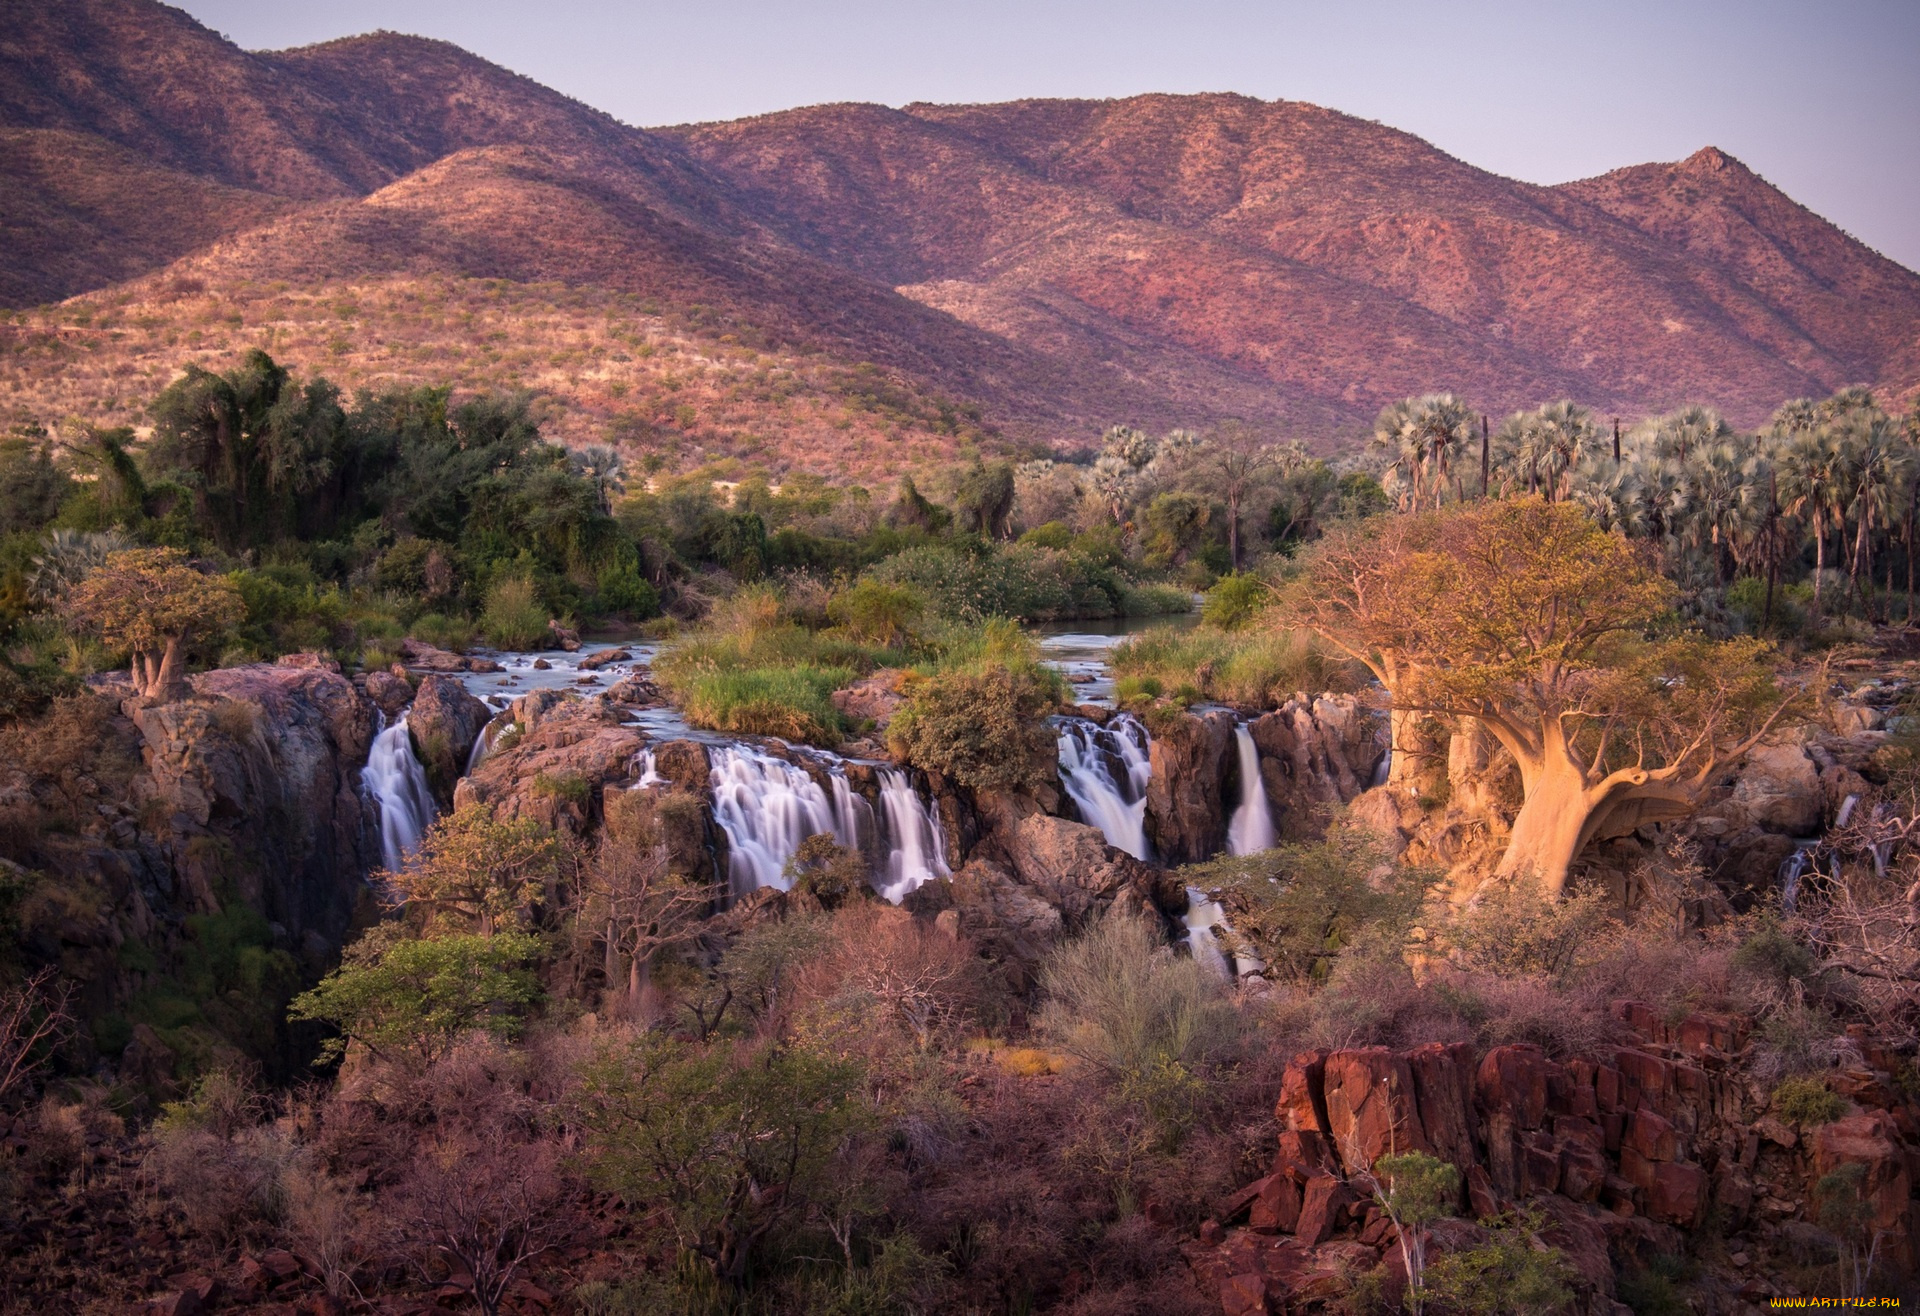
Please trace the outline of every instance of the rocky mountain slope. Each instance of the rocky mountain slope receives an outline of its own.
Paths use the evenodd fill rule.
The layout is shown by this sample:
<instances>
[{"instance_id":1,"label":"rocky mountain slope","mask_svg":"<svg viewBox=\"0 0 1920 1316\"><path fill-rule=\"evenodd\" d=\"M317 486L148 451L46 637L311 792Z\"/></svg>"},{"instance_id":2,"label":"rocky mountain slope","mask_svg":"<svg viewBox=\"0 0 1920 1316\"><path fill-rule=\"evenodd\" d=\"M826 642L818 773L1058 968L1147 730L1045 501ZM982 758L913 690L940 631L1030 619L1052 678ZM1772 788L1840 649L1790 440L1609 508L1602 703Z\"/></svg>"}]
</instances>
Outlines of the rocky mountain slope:
<instances>
[{"instance_id":1,"label":"rocky mountain slope","mask_svg":"<svg viewBox=\"0 0 1920 1316\"><path fill-rule=\"evenodd\" d=\"M1458 388L1493 412L1563 394L1623 415L1704 399L1753 424L1782 399L1864 381L1901 395L1920 382L1920 276L1876 255L1717 150L1549 189L1477 170L1404 133L1309 105L1221 95L971 106L822 106L731 123L640 131L444 43L380 33L289 52L250 54L152 0L0 1L0 301L17 307L81 296L18 316L0 354L0 402L11 420L139 419L127 382L263 341L346 384L525 382L553 398L556 431L571 439L628 438L687 455L877 470L987 431L1071 447L1113 421L1201 424L1234 413L1322 443L1357 432L1385 400L1434 387ZM430 332L411 308L460 303L470 335Z\"/></svg>"}]
</instances>

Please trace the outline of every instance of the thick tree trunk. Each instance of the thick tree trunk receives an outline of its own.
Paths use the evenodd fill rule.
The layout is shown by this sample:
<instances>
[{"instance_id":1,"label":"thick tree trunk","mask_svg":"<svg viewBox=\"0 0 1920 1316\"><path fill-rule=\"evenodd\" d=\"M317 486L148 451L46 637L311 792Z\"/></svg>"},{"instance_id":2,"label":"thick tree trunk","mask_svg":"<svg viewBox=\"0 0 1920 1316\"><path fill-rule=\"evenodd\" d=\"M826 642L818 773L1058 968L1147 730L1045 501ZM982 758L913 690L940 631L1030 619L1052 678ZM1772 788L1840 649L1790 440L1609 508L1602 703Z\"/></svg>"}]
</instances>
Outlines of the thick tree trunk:
<instances>
[{"instance_id":1,"label":"thick tree trunk","mask_svg":"<svg viewBox=\"0 0 1920 1316\"><path fill-rule=\"evenodd\" d=\"M1515 818L1508 845L1496 872L1499 877L1531 876L1549 899L1557 898L1564 889L1570 866L1582 845L1591 807L1583 775L1571 761L1554 755L1528 775L1525 801Z\"/></svg>"}]
</instances>

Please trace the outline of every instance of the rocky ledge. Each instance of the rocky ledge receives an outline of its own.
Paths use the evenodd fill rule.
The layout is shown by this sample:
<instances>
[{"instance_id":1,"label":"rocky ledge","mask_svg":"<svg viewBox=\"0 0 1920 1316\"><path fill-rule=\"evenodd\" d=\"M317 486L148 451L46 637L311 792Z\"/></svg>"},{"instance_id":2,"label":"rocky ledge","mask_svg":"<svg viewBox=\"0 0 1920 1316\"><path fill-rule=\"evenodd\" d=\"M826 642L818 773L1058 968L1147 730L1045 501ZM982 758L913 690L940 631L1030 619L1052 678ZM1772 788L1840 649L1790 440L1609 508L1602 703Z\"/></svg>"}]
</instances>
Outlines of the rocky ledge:
<instances>
[{"instance_id":1,"label":"rocky ledge","mask_svg":"<svg viewBox=\"0 0 1920 1316\"><path fill-rule=\"evenodd\" d=\"M1857 1164L1883 1262L1904 1272L1916 1259L1910 1161L1920 1154L1920 1107L1900 1095L1892 1077L1902 1060L1862 1034L1854 1038L1856 1062L1827 1076L1851 1108L1836 1121L1797 1131L1768 1109L1768 1089L1743 1072L1749 1026L1737 1017L1700 1013L1668 1025L1643 1003L1615 1002L1622 1042L1600 1054L1558 1062L1533 1045L1432 1044L1404 1052L1376 1047L1301 1053L1286 1067L1276 1111L1281 1130L1270 1172L1227 1199L1184 1250L1199 1287L1229 1316L1330 1311L1358 1275L1385 1263L1390 1302L1406 1284L1393 1225L1372 1198L1371 1166L1390 1152L1424 1151L1461 1171L1463 1216L1435 1226L1431 1255L1475 1246L1486 1234L1473 1221L1521 1202L1544 1214L1544 1242L1561 1249L1576 1271L1581 1312L1627 1316L1613 1289L1616 1269L1687 1251L1684 1237L1713 1217L1733 1261L1711 1280L1731 1312L1763 1307L1777 1292L1759 1273L1779 1271L1761 1262L1834 1247L1814 1223L1815 1182L1841 1165Z\"/></svg>"}]
</instances>

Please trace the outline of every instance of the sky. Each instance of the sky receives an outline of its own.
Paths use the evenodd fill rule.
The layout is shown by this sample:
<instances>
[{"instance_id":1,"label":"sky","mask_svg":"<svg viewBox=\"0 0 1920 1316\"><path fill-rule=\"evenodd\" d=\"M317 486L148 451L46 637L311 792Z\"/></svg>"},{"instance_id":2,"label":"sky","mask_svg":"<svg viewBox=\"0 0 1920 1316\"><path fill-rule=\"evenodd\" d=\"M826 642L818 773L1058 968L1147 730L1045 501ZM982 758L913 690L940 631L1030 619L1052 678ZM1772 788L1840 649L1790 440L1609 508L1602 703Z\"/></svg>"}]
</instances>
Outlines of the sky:
<instances>
[{"instance_id":1,"label":"sky","mask_svg":"<svg viewBox=\"0 0 1920 1316\"><path fill-rule=\"evenodd\" d=\"M1920 0L1454 0L1160 0L949 0L945 3L857 0L175 0L198 19L249 49L279 49L382 28L446 39L637 126L728 119L821 102L986 102L1028 97L1116 97L1147 92L1224 91L1313 102L1413 132L1468 163L1522 180L1551 184L1718 146L1851 234L1914 270L1920 262Z\"/></svg>"}]
</instances>

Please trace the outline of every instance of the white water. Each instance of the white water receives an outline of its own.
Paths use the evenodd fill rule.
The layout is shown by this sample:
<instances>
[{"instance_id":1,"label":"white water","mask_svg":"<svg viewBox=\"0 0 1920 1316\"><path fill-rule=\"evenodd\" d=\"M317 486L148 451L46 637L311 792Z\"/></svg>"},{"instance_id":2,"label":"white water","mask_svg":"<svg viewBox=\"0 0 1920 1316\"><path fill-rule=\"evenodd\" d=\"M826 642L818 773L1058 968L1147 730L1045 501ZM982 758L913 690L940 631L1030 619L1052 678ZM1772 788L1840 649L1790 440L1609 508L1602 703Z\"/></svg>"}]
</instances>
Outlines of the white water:
<instances>
[{"instance_id":1,"label":"white water","mask_svg":"<svg viewBox=\"0 0 1920 1316\"><path fill-rule=\"evenodd\" d=\"M637 790L666 783L666 779L658 773L652 749L642 748L636 753L632 768L638 772L638 778L631 789Z\"/></svg>"},{"instance_id":2,"label":"white water","mask_svg":"<svg viewBox=\"0 0 1920 1316\"><path fill-rule=\"evenodd\" d=\"M736 898L766 886L790 889L783 868L808 835L832 833L840 845L857 846L858 838L843 831L827 794L804 769L745 745L710 747L709 760L714 819L728 837L731 888Z\"/></svg>"},{"instance_id":3,"label":"white water","mask_svg":"<svg viewBox=\"0 0 1920 1316\"><path fill-rule=\"evenodd\" d=\"M375 736L362 777L363 787L379 809L383 865L390 871L399 871L437 814L423 768L413 751L405 713L391 726L383 727Z\"/></svg>"},{"instance_id":4,"label":"white water","mask_svg":"<svg viewBox=\"0 0 1920 1316\"><path fill-rule=\"evenodd\" d=\"M714 819L729 838L730 885L737 898L766 885L788 890L785 865L807 836L827 832L844 848L874 856L873 886L893 904L925 882L950 875L941 832L931 805L919 797L906 773L888 766L878 769L881 792L879 815L836 764L830 771L830 789L825 789L803 768L747 745L711 746L709 758ZM643 785L659 779L650 753L643 750L636 760Z\"/></svg>"},{"instance_id":5,"label":"white water","mask_svg":"<svg viewBox=\"0 0 1920 1316\"><path fill-rule=\"evenodd\" d=\"M498 737L512 722L506 719L496 718L491 720L483 727L473 743L463 775L471 776L491 751Z\"/></svg>"},{"instance_id":6,"label":"white water","mask_svg":"<svg viewBox=\"0 0 1920 1316\"><path fill-rule=\"evenodd\" d=\"M890 766L879 769L884 840L887 847L885 873L881 880L880 895L896 905L909 893L930 880L951 874L944 852L944 839L931 805L918 797L906 773Z\"/></svg>"},{"instance_id":7,"label":"white water","mask_svg":"<svg viewBox=\"0 0 1920 1316\"><path fill-rule=\"evenodd\" d=\"M1151 774L1150 759L1151 740L1144 726L1130 714L1121 714L1103 727L1085 719L1065 718L1059 722L1058 749L1062 783L1085 821L1098 828L1112 845L1141 860L1152 858L1144 826L1147 784Z\"/></svg>"},{"instance_id":8,"label":"white water","mask_svg":"<svg viewBox=\"0 0 1920 1316\"><path fill-rule=\"evenodd\" d=\"M1241 800L1230 820L1228 832L1228 850L1231 855L1245 855L1272 848L1275 842L1275 832L1263 780L1260 773L1258 751L1247 726L1243 723L1236 726L1235 733L1238 751L1238 765L1241 784Z\"/></svg>"},{"instance_id":9,"label":"white water","mask_svg":"<svg viewBox=\"0 0 1920 1316\"><path fill-rule=\"evenodd\" d=\"M1782 908L1787 914L1795 911L1800 882L1810 861L1811 852L1819 843L1817 839L1798 842L1795 849L1780 865L1779 876L1781 887Z\"/></svg>"},{"instance_id":10,"label":"white water","mask_svg":"<svg viewBox=\"0 0 1920 1316\"><path fill-rule=\"evenodd\" d=\"M1224 978L1232 978L1232 967L1213 929L1225 924L1224 911L1220 905L1200 889L1188 887L1189 905L1183 920L1186 930L1186 942L1192 957Z\"/></svg>"}]
</instances>

